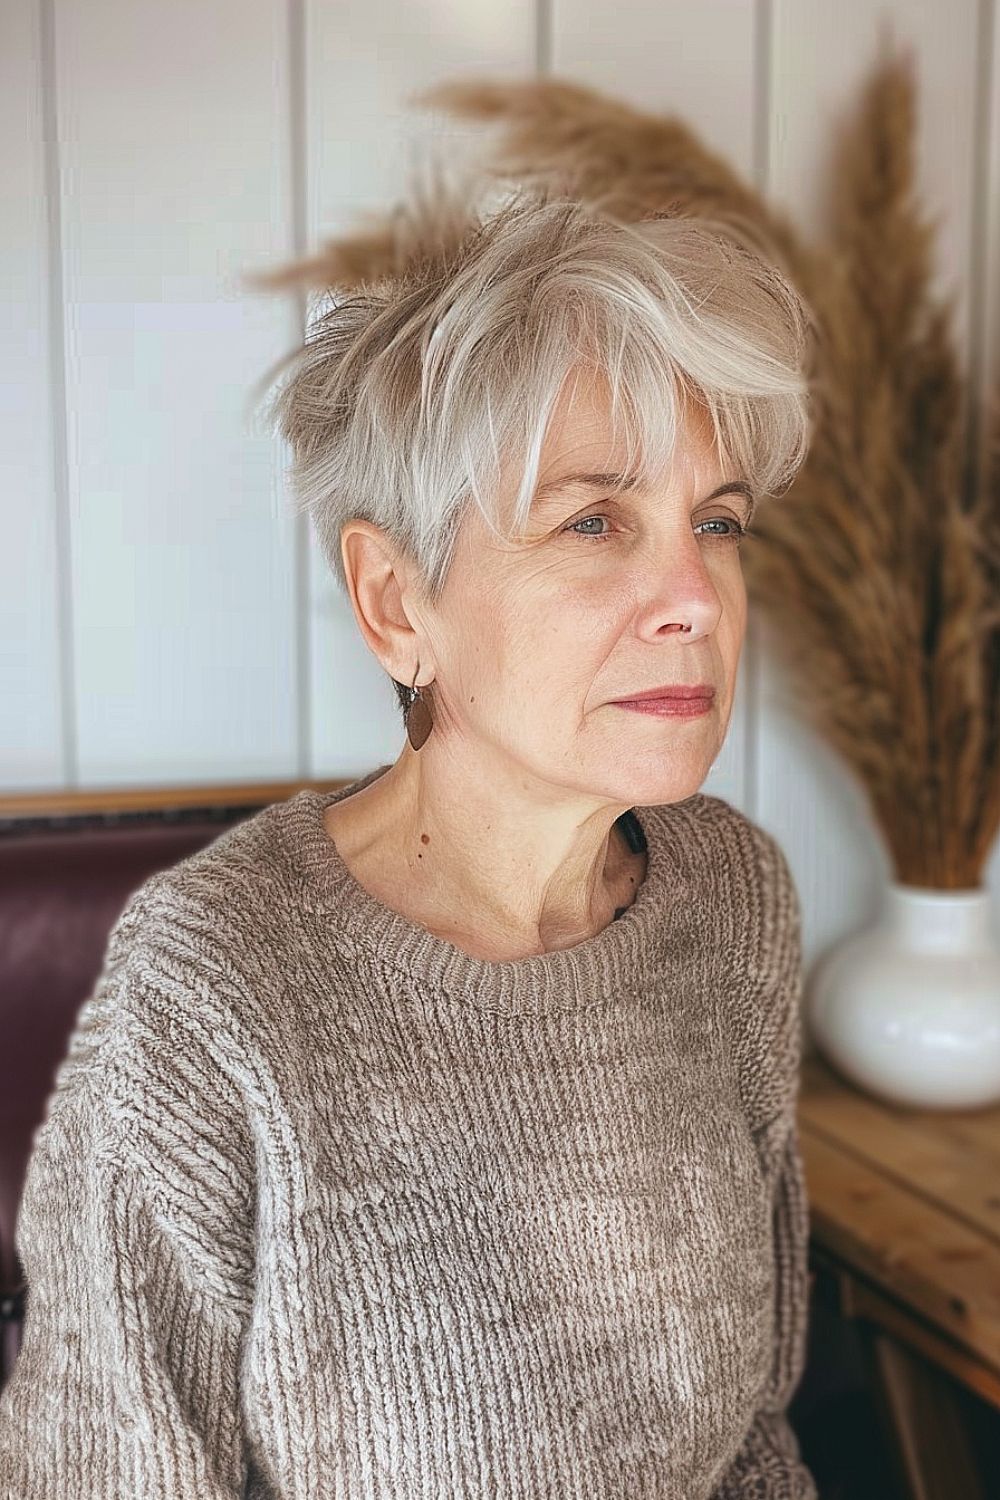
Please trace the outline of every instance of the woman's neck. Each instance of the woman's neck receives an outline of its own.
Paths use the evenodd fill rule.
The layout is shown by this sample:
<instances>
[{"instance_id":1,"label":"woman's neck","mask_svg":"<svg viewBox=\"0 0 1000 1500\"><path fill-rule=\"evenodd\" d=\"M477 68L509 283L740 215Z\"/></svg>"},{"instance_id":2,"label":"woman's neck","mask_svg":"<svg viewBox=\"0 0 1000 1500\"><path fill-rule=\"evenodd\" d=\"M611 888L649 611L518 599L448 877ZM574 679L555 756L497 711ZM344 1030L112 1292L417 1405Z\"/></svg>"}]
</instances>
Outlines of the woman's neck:
<instances>
[{"instance_id":1,"label":"woman's neck","mask_svg":"<svg viewBox=\"0 0 1000 1500\"><path fill-rule=\"evenodd\" d=\"M645 875L646 855L630 849L615 821L626 808L583 798L554 787L531 787L525 777L504 777L500 768L465 768L439 748L432 755L430 742L418 754L407 745L393 766L368 787L329 806L325 826L355 879L383 903L474 956L499 961L575 946L600 932L632 900Z\"/></svg>"}]
</instances>

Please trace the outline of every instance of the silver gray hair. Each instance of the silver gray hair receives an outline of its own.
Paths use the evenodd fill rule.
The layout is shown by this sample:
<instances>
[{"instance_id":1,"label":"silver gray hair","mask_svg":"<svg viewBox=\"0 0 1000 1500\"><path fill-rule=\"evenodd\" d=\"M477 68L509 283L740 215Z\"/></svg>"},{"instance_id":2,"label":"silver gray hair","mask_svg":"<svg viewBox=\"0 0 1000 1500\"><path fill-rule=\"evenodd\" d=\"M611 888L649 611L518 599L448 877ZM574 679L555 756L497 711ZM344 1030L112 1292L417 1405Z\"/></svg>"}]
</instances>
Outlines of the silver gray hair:
<instances>
[{"instance_id":1,"label":"silver gray hair","mask_svg":"<svg viewBox=\"0 0 1000 1500\"><path fill-rule=\"evenodd\" d=\"M521 478L506 536L525 526L547 426L568 375L583 365L608 378L615 434L625 434L632 474L651 480L668 468L685 401L701 404L710 417L718 448L761 497L775 494L788 485L807 450L808 422L804 361L808 319L801 300L784 275L726 232L695 219L665 216L627 225L577 201L520 189L488 214L465 215L459 230L428 246L428 224L405 224L415 249L396 274L326 298L272 400L273 418L291 450L291 486L297 509L309 511L325 558L342 587L346 587L339 537L345 521L360 517L380 527L412 557L431 600L443 588L462 516L476 503L490 527L500 530L500 470L513 463Z\"/></svg>"}]
</instances>

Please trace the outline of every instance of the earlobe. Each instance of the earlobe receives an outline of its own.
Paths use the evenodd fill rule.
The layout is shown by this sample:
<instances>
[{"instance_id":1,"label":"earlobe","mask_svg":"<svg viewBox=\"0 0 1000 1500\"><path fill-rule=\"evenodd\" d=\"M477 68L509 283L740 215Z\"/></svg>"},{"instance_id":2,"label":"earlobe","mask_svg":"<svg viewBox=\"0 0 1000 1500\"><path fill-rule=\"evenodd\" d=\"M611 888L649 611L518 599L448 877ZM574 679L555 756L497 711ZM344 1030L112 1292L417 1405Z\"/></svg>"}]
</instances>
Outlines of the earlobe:
<instances>
[{"instance_id":1,"label":"earlobe","mask_svg":"<svg viewBox=\"0 0 1000 1500\"><path fill-rule=\"evenodd\" d=\"M341 529L341 555L351 603L358 625L366 644L388 673L398 681L409 681L415 661L429 655L403 601L409 580L410 566L396 543L379 527L360 519L351 519Z\"/></svg>"}]
</instances>

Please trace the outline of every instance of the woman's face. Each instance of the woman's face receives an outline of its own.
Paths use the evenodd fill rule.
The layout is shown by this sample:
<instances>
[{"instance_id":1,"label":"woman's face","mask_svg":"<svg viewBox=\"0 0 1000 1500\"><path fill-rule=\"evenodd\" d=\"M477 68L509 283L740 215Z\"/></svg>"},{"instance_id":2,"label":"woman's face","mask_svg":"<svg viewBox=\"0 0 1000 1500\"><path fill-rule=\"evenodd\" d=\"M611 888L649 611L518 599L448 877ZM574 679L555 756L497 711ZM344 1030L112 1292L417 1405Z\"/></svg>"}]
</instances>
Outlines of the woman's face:
<instances>
[{"instance_id":1,"label":"woman's face","mask_svg":"<svg viewBox=\"0 0 1000 1500\"><path fill-rule=\"evenodd\" d=\"M631 805L680 801L700 788L723 743L730 719L746 619L746 599L737 538L750 519L751 501L739 474L720 465L703 412L691 415L679 435L669 479L653 489L631 488L617 495L591 476L618 474L625 465L624 445L612 442L608 391L601 377L584 370L568 384L547 436L525 537L507 543L494 537L474 506L464 522L441 597L423 619L435 656L434 715L443 715L451 750L480 755L491 774L507 771L524 790L546 784ZM710 687L715 695L695 716L622 706L633 695L675 685ZM502 497L510 512L519 475Z\"/></svg>"}]
</instances>

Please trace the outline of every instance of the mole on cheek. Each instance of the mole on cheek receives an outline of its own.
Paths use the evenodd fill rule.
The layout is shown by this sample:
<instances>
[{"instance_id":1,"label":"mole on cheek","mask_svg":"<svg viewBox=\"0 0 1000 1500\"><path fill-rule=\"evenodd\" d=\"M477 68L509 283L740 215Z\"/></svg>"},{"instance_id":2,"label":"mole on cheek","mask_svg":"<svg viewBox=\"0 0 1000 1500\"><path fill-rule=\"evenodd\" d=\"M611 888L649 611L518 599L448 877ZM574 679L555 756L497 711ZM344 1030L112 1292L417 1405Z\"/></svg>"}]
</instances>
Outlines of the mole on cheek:
<instances>
[{"instance_id":1,"label":"mole on cheek","mask_svg":"<svg viewBox=\"0 0 1000 1500\"><path fill-rule=\"evenodd\" d=\"M429 842L429 835L424 832L421 836L421 842L426 846Z\"/></svg>"}]
</instances>

